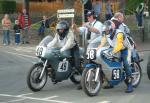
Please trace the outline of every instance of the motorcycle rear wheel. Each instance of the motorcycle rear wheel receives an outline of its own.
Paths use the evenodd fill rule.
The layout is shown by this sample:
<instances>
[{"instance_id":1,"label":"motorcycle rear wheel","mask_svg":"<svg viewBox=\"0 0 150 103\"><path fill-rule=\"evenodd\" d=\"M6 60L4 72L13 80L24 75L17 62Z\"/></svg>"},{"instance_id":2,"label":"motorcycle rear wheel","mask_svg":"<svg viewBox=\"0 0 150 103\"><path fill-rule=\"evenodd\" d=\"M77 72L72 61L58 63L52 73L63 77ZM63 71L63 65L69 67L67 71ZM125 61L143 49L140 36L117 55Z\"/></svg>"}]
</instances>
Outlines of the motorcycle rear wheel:
<instances>
[{"instance_id":1,"label":"motorcycle rear wheel","mask_svg":"<svg viewBox=\"0 0 150 103\"><path fill-rule=\"evenodd\" d=\"M140 64L138 62L134 62L132 68L133 68L132 71L132 85L134 88L138 87L139 83L140 84L142 76L142 72ZM126 81L124 81L127 86L128 82L125 80Z\"/></svg>"},{"instance_id":2,"label":"motorcycle rear wheel","mask_svg":"<svg viewBox=\"0 0 150 103\"><path fill-rule=\"evenodd\" d=\"M70 78L71 81L75 84L80 84L81 78L81 74L76 72L76 73L73 74Z\"/></svg>"},{"instance_id":3,"label":"motorcycle rear wheel","mask_svg":"<svg viewBox=\"0 0 150 103\"><path fill-rule=\"evenodd\" d=\"M42 79L39 79L41 72L43 68L43 64L41 63L37 63L39 64L34 64L29 71L27 77L27 84L30 89L35 92L40 91L45 85L47 81L47 74L48 73L44 72Z\"/></svg>"},{"instance_id":4,"label":"motorcycle rear wheel","mask_svg":"<svg viewBox=\"0 0 150 103\"><path fill-rule=\"evenodd\" d=\"M95 68L92 68L88 69L84 69L82 75L81 82L83 90L88 96L94 96L98 95L99 91L100 92L102 85L100 74L99 72L98 76L98 80L96 81L94 80L96 75L96 69ZM87 80L89 77L89 81Z\"/></svg>"}]
</instances>

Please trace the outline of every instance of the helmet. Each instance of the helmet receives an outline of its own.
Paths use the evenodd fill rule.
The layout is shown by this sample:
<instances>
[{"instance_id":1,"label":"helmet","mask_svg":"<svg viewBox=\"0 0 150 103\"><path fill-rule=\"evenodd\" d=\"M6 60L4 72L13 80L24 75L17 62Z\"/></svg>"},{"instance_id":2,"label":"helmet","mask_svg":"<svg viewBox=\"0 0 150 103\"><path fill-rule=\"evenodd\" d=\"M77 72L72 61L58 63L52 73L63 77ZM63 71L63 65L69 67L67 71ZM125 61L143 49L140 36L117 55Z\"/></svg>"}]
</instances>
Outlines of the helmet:
<instances>
[{"instance_id":1,"label":"helmet","mask_svg":"<svg viewBox=\"0 0 150 103\"><path fill-rule=\"evenodd\" d=\"M58 22L58 24L56 26L56 30L60 38L60 40L63 40L66 35L67 35L69 30L69 26L68 22L63 20L63 21Z\"/></svg>"},{"instance_id":2,"label":"helmet","mask_svg":"<svg viewBox=\"0 0 150 103\"><path fill-rule=\"evenodd\" d=\"M108 21L105 21L103 25L103 30L101 31L107 31L112 29L112 23L109 19Z\"/></svg>"},{"instance_id":3,"label":"helmet","mask_svg":"<svg viewBox=\"0 0 150 103\"><path fill-rule=\"evenodd\" d=\"M89 10L86 15L87 17L93 15L94 19L98 18L97 17L96 12L95 14L94 10Z\"/></svg>"}]
</instances>

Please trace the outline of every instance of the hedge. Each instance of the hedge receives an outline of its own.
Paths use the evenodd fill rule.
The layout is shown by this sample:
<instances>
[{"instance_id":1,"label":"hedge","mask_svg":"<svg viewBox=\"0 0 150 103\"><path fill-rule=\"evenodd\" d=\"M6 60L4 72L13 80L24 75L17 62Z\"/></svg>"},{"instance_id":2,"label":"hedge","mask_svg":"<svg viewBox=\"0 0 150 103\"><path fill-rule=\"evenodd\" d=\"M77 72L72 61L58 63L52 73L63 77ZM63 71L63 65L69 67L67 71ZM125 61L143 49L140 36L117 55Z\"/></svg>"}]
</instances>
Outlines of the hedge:
<instances>
[{"instance_id":1,"label":"hedge","mask_svg":"<svg viewBox=\"0 0 150 103\"><path fill-rule=\"evenodd\" d=\"M0 0L0 13L12 13L16 12L16 1L10 1L6 0L8 1L4 0Z\"/></svg>"},{"instance_id":2,"label":"hedge","mask_svg":"<svg viewBox=\"0 0 150 103\"><path fill-rule=\"evenodd\" d=\"M127 0L126 3L126 10L125 8L126 14L131 14L135 13L135 11L138 5L142 2L144 1L142 0Z\"/></svg>"}]
</instances>

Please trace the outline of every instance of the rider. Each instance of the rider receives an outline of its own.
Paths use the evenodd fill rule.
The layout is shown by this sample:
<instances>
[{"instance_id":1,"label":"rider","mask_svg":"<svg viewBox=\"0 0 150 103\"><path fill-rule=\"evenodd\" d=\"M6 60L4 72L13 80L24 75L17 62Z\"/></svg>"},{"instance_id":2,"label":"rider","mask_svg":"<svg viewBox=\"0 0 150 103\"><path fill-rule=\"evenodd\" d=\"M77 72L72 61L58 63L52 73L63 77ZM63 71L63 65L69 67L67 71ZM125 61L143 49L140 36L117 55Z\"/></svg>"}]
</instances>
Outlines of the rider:
<instances>
[{"instance_id":1,"label":"rider","mask_svg":"<svg viewBox=\"0 0 150 103\"><path fill-rule=\"evenodd\" d=\"M125 37L127 37L128 38L127 43L128 41L128 45L130 48L130 52L128 56L129 60L128 58L129 62L131 62L131 54L132 56L134 59L134 60L138 61L138 58L136 54L137 52L135 47L135 43L133 39L130 34L130 30L126 24L124 22L124 17L123 13L119 12L116 12L114 16L111 20L115 22L118 22L117 25L118 23L117 28L124 32Z\"/></svg>"},{"instance_id":2,"label":"rider","mask_svg":"<svg viewBox=\"0 0 150 103\"><path fill-rule=\"evenodd\" d=\"M71 54L74 59L74 65L76 69L80 72L81 72L80 67L79 51L79 48L77 43L76 38L74 35L74 34L70 29L69 31L69 26L68 22L64 20L60 20L56 26L56 34L54 38L48 45L48 47L56 47L60 48L60 52L63 54L67 53L67 50L70 50L71 52Z\"/></svg>"},{"instance_id":3,"label":"rider","mask_svg":"<svg viewBox=\"0 0 150 103\"><path fill-rule=\"evenodd\" d=\"M120 52L121 54L121 58L123 62L125 70L127 76L126 81L127 79L127 88L126 93L134 92L133 91L132 83L131 72L132 74L131 70L131 67L128 62L127 59L128 52L128 48L125 42L126 42L124 38L123 32L124 34L124 32L116 28L116 24L113 21L109 20L104 23L103 32L103 36L101 42L101 43L98 47L98 49L104 46L104 45L107 41L112 49L113 47L113 50L107 54L111 56L112 56L117 53Z\"/></svg>"},{"instance_id":4,"label":"rider","mask_svg":"<svg viewBox=\"0 0 150 103\"><path fill-rule=\"evenodd\" d=\"M126 24L124 22L124 15L120 12L116 12L112 18L110 19L113 20L117 20L120 24L118 28L124 32L124 33L129 35L130 34L130 30Z\"/></svg>"}]
</instances>

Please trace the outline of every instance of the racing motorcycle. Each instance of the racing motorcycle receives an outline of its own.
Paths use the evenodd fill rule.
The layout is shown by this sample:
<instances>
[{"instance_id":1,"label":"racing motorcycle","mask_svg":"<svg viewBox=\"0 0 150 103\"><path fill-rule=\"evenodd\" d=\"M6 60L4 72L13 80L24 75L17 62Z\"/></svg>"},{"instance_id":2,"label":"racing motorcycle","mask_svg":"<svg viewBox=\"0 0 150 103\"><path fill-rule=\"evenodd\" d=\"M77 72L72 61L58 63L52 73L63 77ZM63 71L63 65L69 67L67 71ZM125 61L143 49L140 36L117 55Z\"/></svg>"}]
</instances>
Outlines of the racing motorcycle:
<instances>
[{"instance_id":1,"label":"racing motorcycle","mask_svg":"<svg viewBox=\"0 0 150 103\"><path fill-rule=\"evenodd\" d=\"M36 48L36 55L39 59L39 62L35 63L31 68L27 76L27 84L29 88L33 91L40 91L45 85L47 81L47 77L51 78L51 81L55 84L64 80L70 79L73 83L78 84L80 83L81 73L82 72L74 68L74 60L72 56L71 57L70 52L68 49L67 53L63 54L64 53L60 53L60 49L58 48L48 48L46 47L47 45L51 40L49 36L47 36L42 40ZM82 52L83 54L82 50L83 51L80 47L80 59L81 63L80 68L82 68L83 61Z\"/></svg>"},{"instance_id":2,"label":"racing motorcycle","mask_svg":"<svg viewBox=\"0 0 150 103\"><path fill-rule=\"evenodd\" d=\"M97 96L101 89L104 84L104 81L107 81L107 83L113 86L117 85L123 81L127 84L126 74L124 68L123 64L120 59L120 55L119 53L114 56L111 56L107 54L112 50L108 47L110 46L106 46L100 49L101 50L96 51L96 48L93 48L91 47L87 49L87 54L86 59L88 60L87 64L86 64L82 74L81 82L83 90L88 96ZM132 75L132 85L133 87L137 87L140 83L142 75L142 71L140 66L140 62L142 61L139 57L138 53L136 53L137 57L136 59L131 56Z\"/></svg>"}]
</instances>

